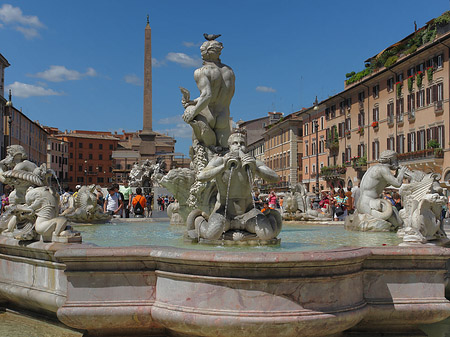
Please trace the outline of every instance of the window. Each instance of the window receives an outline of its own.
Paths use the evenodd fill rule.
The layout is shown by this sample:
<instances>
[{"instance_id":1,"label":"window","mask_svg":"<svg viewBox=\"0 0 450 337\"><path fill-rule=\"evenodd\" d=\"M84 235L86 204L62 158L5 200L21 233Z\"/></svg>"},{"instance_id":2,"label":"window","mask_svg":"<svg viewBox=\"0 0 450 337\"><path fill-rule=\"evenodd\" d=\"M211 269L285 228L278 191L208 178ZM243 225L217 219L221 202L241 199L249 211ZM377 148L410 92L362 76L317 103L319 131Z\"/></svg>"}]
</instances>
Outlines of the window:
<instances>
[{"instance_id":1,"label":"window","mask_svg":"<svg viewBox=\"0 0 450 337\"><path fill-rule=\"evenodd\" d=\"M305 166L305 174L308 174L308 166Z\"/></svg>"},{"instance_id":2,"label":"window","mask_svg":"<svg viewBox=\"0 0 450 337\"><path fill-rule=\"evenodd\" d=\"M345 102L346 102L345 104L347 108L347 110L350 110L351 108L352 102L351 98L347 98Z\"/></svg>"},{"instance_id":3,"label":"window","mask_svg":"<svg viewBox=\"0 0 450 337\"><path fill-rule=\"evenodd\" d=\"M99 154L98 158L99 160L103 160L103 155L101 154Z\"/></svg>"},{"instance_id":4,"label":"window","mask_svg":"<svg viewBox=\"0 0 450 337\"><path fill-rule=\"evenodd\" d=\"M387 150L392 150L393 152L394 148L394 138L395 137L391 136L387 138Z\"/></svg>"},{"instance_id":5,"label":"window","mask_svg":"<svg viewBox=\"0 0 450 337\"><path fill-rule=\"evenodd\" d=\"M340 115L346 114L345 113L345 101L341 101L343 102L340 102Z\"/></svg>"},{"instance_id":6,"label":"window","mask_svg":"<svg viewBox=\"0 0 450 337\"><path fill-rule=\"evenodd\" d=\"M305 156L308 156L309 154L309 147L308 142L305 142Z\"/></svg>"},{"instance_id":7,"label":"window","mask_svg":"<svg viewBox=\"0 0 450 337\"><path fill-rule=\"evenodd\" d=\"M69 167L69 171L73 171L73 165L70 165Z\"/></svg>"},{"instance_id":8,"label":"window","mask_svg":"<svg viewBox=\"0 0 450 337\"><path fill-rule=\"evenodd\" d=\"M347 118L345 121L345 130L347 131L351 131L351 118Z\"/></svg>"},{"instance_id":9,"label":"window","mask_svg":"<svg viewBox=\"0 0 450 337\"><path fill-rule=\"evenodd\" d=\"M316 146L315 139L313 139L311 146L311 154L314 155L316 154Z\"/></svg>"},{"instance_id":10,"label":"window","mask_svg":"<svg viewBox=\"0 0 450 337\"><path fill-rule=\"evenodd\" d=\"M365 116L364 111L361 111L358 115L358 126L364 126L365 124Z\"/></svg>"},{"instance_id":11,"label":"window","mask_svg":"<svg viewBox=\"0 0 450 337\"><path fill-rule=\"evenodd\" d=\"M418 151L423 150L427 147L426 146L425 141L426 143L425 136L425 130L419 130L416 135L417 143L417 149Z\"/></svg>"},{"instance_id":12,"label":"window","mask_svg":"<svg viewBox=\"0 0 450 337\"><path fill-rule=\"evenodd\" d=\"M365 92L363 91L359 93L358 94L358 98L359 102L364 102L365 96Z\"/></svg>"},{"instance_id":13,"label":"window","mask_svg":"<svg viewBox=\"0 0 450 337\"><path fill-rule=\"evenodd\" d=\"M396 76L396 82L403 82L403 73L398 73Z\"/></svg>"},{"instance_id":14,"label":"window","mask_svg":"<svg viewBox=\"0 0 450 337\"><path fill-rule=\"evenodd\" d=\"M365 145L363 144L359 144L357 148L357 154L360 158L361 157L365 156Z\"/></svg>"},{"instance_id":15,"label":"window","mask_svg":"<svg viewBox=\"0 0 450 337\"><path fill-rule=\"evenodd\" d=\"M416 151L415 136L415 132L412 132L407 134L407 148L408 152L414 152Z\"/></svg>"},{"instance_id":16,"label":"window","mask_svg":"<svg viewBox=\"0 0 450 337\"><path fill-rule=\"evenodd\" d=\"M436 59L436 68L442 68L443 64L443 54L439 55L438 55Z\"/></svg>"},{"instance_id":17,"label":"window","mask_svg":"<svg viewBox=\"0 0 450 337\"><path fill-rule=\"evenodd\" d=\"M102 177L97 177L97 183L104 183L104 178Z\"/></svg>"},{"instance_id":18,"label":"window","mask_svg":"<svg viewBox=\"0 0 450 337\"><path fill-rule=\"evenodd\" d=\"M307 123L305 123L304 130L305 128L304 132L304 136L307 136L309 132L308 131L309 124Z\"/></svg>"},{"instance_id":19,"label":"window","mask_svg":"<svg viewBox=\"0 0 450 337\"><path fill-rule=\"evenodd\" d=\"M93 149L93 144L91 143L89 143L89 149Z\"/></svg>"},{"instance_id":20,"label":"window","mask_svg":"<svg viewBox=\"0 0 450 337\"><path fill-rule=\"evenodd\" d=\"M410 67L407 71L407 77L414 76L415 74L415 69L413 66L411 69Z\"/></svg>"},{"instance_id":21,"label":"window","mask_svg":"<svg viewBox=\"0 0 450 337\"><path fill-rule=\"evenodd\" d=\"M372 88L373 95L373 98L378 98L379 96L379 85L378 84L376 85Z\"/></svg>"},{"instance_id":22,"label":"window","mask_svg":"<svg viewBox=\"0 0 450 337\"><path fill-rule=\"evenodd\" d=\"M111 150L113 150L113 145L111 143L109 146L110 151Z\"/></svg>"},{"instance_id":23,"label":"window","mask_svg":"<svg viewBox=\"0 0 450 337\"><path fill-rule=\"evenodd\" d=\"M374 140L376 141L372 142L372 159L374 160L378 160L379 158L379 150L380 152L379 142L378 140Z\"/></svg>"},{"instance_id":24,"label":"window","mask_svg":"<svg viewBox=\"0 0 450 337\"><path fill-rule=\"evenodd\" d=\"M436 128L436 138L439 143L441 148L445 148L445 139L444 126L442 125L437 127Z\"/></svg>"},{"instance_id":25,"label":"window","mask_svg":"<svg viewBox=\"0 0 450 337\"><path fill-rule=\"evenodd\" d=\"M345 150L345 162L350 162L351 158L351 148L349 145Z\"/></svg>"},{"instance_id":26,"label":"window","mask_svg":"<svg viewBox=\"0 0 450 337\"><path fill-rule=\"evenodd\" d=\"M416 100L417 108L425 106L424 105L424 89L420 90L416 93ZM427 91L427 100L429 100L429 92L428 92L430 88L428 88Z\"/></svg>"},{"instance_id":27,"label":"window","mask_svg":"<svg viewBox=\"0 0 450 337\"><path fill-rule=\"evenodd\" d=\"M336 105L332 105L330 109L331 118L335 118L336 116Z\"/></svg>"},{"instance_id":28,"label":"window","mask_svg":"<svg viewBox=\"0 0 450 337\"><path fill-rule=\"evenodd\" d=\"M439 83L436 85L437 89L437 100L438 102L443 100L443 83Z\"/></svg>"},{"instance_id":29,"label":"window","mask_svg":"<svg viewBox=\"0 0 450 337\"><path fill-rule=\"evenodd\" d=\"M79 148L83 148L83 143L80 142L79 144Z\"/></svg>"},{"instance_id":30,"label":"window","mask_svg":"<svg viewBox=\"0 0 450 337\"><path fill-rule=\"evenodd\" d=\"M79 153L78 159L83 159L83 157L82 153Z\"/></svg>"},{"instance_id":31,"label":"window","mask_svg":"<svg viewBox=\"0 0 450 337\"><path fill-rule=\"evenodd\" d=\"M99 145L99 149L103 149L103 144L100 143Z\"/></svg>"},{"instance_id":32,"label":"window","mask_svg":"<svg viewBox=\"0 0 450 337\"><path fill-rule=\"evenodd\" d=\"M80 164L78 167L78 171L81 172L83 171L82 167Z\"/></svg>"},{"instance_id":33,"label":"window","mask_svg":"<svg viewBox=\"0 0 450 337\"><path fill-rule=\"evenodd\" d=\"M411 95L407 95L407 111L410 112L414 110L415 108L415 94L409 94Z\"/></svg>"},{"instance_id":34,"label":"window","mask_svg":"<svg viewBox=\"0 0 450 337\"><path fill-rule=\"evenodd\" d=\"M396 152L399 153L404 153L404 140L405 138L403 134L401 135L397 135L397 145Z\"/></svg>"},{"instance_id":35,"label":"window","mask_svg":"<svg viewBox=\"0 0 450 337\"><path fill-rule=\"evenodd\" d=\"M403 97L396 100L396 112L397 116L402 116L404 112L404 99Z\"/></svg>"},{"instance_id":36,"label":"window","mask_svg":"<svg viewBox=\"0 0 450 337\"><path fill-rule=\"evenodd\" d=\"M394 81L393 77L392 77L388 79L387 82L387 90L390 91L388 92L393 91L394 87Z\"/></svg>"},{"instance_id":37,"label":"window","mask_svg":"<svg viewBox=\"0 0 450 337\"><path fill-rule=\"evenodd\" d=\"M379 120L379 108L377 107L376 106L373 110L373 120L374 122L378 122Z\"/></svg>"},{"instance_id":38,"label":"window","mask_svg":"<svg viewBox=\"0 0 450 337\"><path fill-rule=\"evenodd\" d=\"M393 123L394 111L394 104L395 103L391 102L387 104L387 116L390 121L391 118Z\"/></svg>"},{"instance_id":39,"label":"window","mask_svg":"<svg viewBox=\"0 0 450 337\"><path fill-rule=\"evenodd\" d=\"M72 148L73 148L73 142L70 142L70 143L69 147Z\"/></svg>"},{"instance_id":40,"label":"window","mask_svg":"<svg viewBox=\"0 0 450 337\"><path fill-rule=\"evenodd\" d=\"M325 111L325 116L326 120L329 120L330 118L330 108L326 108Z\"/></svg>"},{"instance_id":41,"label":"window","mask_svg":"<svg viewBox=\"0 0 450 337\"><path fill-rule=\"evenodd\" d=\"M424 71L425 64L423 63L420 64L416 66L416 71L419 72L419 71L423 73Z\"/></svg>"},{"instance_id":42,"label":"window","mask_svg":"<svg viewBox=\"0 0 450 337\"><path fill-rule=\"evenodd\" d=\"M69 155L69 156L72 160L73 156L73 152L70 152Z\"/></svg>"}]
</instances>

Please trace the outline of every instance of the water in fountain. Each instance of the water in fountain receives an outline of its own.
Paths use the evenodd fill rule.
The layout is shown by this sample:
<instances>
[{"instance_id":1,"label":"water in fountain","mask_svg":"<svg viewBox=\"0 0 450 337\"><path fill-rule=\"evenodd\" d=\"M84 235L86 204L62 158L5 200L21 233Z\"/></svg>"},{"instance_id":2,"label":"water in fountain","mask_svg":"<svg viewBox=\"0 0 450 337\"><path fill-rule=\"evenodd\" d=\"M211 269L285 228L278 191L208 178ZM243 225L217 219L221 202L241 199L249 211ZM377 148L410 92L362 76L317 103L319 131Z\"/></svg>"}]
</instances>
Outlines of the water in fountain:
<instances>
[{"instance_id":1,"label":"water in fountain","mask_svg":"<svg viewBox=\"0 0 450 337\"><path fill-rule=\"evenodd\" d=\"M251 187L250 192L251 197L253 202L253 206L255 210L256 209L256 205L255 200L251 192L253 189L253 178L251 170L247 167L247 174L249 179L249 183ZM255 217L255 223L257 227L258 225L258 216Z\"/></svg>"},{"instance_id":2,"label":"water in fountain","mask_svg":"<svg viewBox=\"0 0 450 337\"><path fill-rule=\"evenodd\" d=\"M63 193L63 191L61 185L57 176L54 170L50 170L52 175L55 179L58 185L60 195L64 194Z\"/></svg>"}]
</instances>

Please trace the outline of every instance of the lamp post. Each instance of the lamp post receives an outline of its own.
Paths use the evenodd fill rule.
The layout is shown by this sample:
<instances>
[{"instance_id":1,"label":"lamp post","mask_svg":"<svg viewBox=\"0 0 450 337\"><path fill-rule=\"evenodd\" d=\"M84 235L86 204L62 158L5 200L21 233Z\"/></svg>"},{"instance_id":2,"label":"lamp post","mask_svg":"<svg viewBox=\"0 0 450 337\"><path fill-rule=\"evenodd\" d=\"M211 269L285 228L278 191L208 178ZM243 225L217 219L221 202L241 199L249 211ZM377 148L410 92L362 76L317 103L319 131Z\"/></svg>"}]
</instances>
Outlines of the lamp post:
<instances>
[{"instance_id":1,"label":"lamp post","mask_svg":"<svg viewBox=\"0 0 450 337\"><path fill-rule=\"evenodd\" d=\"M320 208L319 207L320 198L319 191L319 145L318 134L319 124L317 120L317 115L314 121L314 125L316 136L316 183L315 190L316 194L315 199L313 202L313 207L316 209ZM317 113L319 106L317 96L316 97L313 110Z\"/></svg>"}]
</instances>

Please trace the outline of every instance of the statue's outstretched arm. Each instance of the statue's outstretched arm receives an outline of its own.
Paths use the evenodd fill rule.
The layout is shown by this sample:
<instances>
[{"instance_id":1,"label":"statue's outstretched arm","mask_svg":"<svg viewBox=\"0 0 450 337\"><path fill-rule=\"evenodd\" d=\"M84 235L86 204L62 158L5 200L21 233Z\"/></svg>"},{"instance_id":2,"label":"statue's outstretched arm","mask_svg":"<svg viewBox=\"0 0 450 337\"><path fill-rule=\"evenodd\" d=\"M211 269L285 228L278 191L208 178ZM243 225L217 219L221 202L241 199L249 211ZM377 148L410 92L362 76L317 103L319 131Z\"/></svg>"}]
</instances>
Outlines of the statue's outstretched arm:
<instances>
[{"instance_id":1,"label":"statue's outstretched arm","mask_svg":"<svg viewBox=\"0 0 450 337\"><path fill-rule=\"evenodd\" d=\"M263 179L268 182L278 182L279 178L275 171L274 171L268 167L263 163L262 162L257 160L256 163L256 172L255 170L256 175L257 175Z\"/></svg>"},{"instance_id":2,"label":"statue's outstretched arm","mask_svg":"<svg viewBox=\"0 0 450 337\"><path fill-rule=\"evenodd\" d=\"M199 173L198 177L197 177L199 181L203 182L208 181L214 178L225 170L225 161L221 158L216 158L218 159L214 159Z\"/></svg>"},{"instance_id":3,"label":"statue's outstretched arm","mask_svg":"<svg viewBox=\"0 0 450 337\"><path fill-rule=\"evenodd\" d=\"M382 173L383 177L388 184L389 185L391 185L395 187L399 187L402 185L404 174L406 170L406 167L402 166L400 169L397 177L391 174L390 170L387 167L382 170Z\"/></svg>"}]
</instances>

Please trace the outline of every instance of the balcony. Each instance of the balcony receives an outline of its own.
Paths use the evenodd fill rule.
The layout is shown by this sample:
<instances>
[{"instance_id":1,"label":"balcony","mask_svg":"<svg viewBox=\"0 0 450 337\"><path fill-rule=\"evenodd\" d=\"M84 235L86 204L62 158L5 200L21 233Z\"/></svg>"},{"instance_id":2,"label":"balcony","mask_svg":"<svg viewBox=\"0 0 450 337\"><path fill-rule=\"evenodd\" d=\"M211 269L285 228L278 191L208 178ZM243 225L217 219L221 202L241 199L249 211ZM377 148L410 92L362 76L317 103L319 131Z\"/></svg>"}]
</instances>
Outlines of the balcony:
<instances>
[{"instance_id":1,"label":"balcony","mask_svg":"<svg viewBox=\"0 0 450 337\"><path fill-rule=\"evenodd\" d=\"M388 115L387 119L387 123L389 126L393 126L394 124L394 115Z\"/></svg>"},{"instance_id":2,"label":"balcony","mask_svg":"<svg viewBox=\"0 0 450 337\"><path fill-rule=\"evenodd\" d=\"M415 113L415 109L412 109L412 110L408 112L408 120L410 121L414 121L415 119L416 114Z\"/></svg>"},{"instance_id":3,"label":"balcony","mask_svg":"<svg viewBox=\"0 0 450 337\"><path fill-rule=\"evenodd\" d=\"M439 101L434 102L434 110L435 114L438 114L443 112L443 101L441 100Z\"/></svg>"},{"instance_id":4,"label":"balcony","mask_svg":"<svg viewBox=\"0 0 450 337\"><path fill-rule=\"evenodd\" d=\"M397 118L397 122L398 124L402 124L404 121L404 117L402 113L399 114L395 117Z\"/></svg>"},{"instance_id":5,"label":"balcony","mask_svg":"<svg viewBox=\"0 0 450 337\"><path fill-rule=\"evenodd\" d=\"M364 101L359 101L359 110L364 110Z\"/></svg>"},{"instance_id":6,"label":"balcony","mask_svg":"<svg viewBox=\"0 0 450 337\"><path fill-rule=\"evenodd\" d=\"M432 149L421 150L417 151L398 154L398 160L401 161L406 161L422 159L427 158L443 158L444 154L442 150L443 149L436 149L430 148Z\"/></svg>"},{"instance_id":7,"label":"balcony","mask_svg":"<svg viewBox=\"0 0 450 337\"><path fill-rule=\"evenodd\" d=\"M344 166L331 166L329 167L322 167L321 169L320 176L324 178L326 180L332 180L338 178L342 178L342 176L345 176L347 168Z\"/></svg>"}]
</instances>

